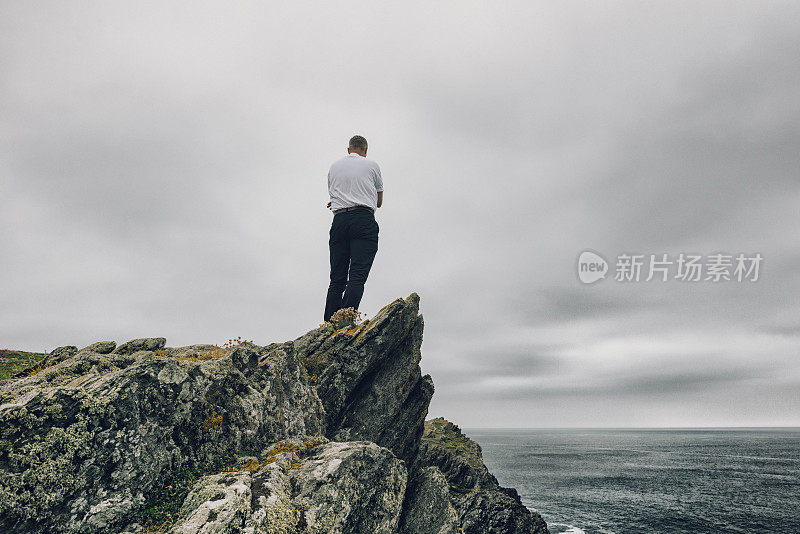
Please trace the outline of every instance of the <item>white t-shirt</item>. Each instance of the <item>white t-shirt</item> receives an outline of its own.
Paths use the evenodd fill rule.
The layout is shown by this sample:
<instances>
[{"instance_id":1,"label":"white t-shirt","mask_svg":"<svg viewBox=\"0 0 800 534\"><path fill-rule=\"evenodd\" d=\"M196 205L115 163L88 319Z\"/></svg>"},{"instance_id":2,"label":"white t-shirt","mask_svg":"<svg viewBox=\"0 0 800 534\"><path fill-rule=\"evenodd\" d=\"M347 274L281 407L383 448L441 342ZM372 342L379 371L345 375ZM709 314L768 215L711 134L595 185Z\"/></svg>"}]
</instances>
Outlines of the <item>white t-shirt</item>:
<instances>
[{"instance_id":1,"label":"white t-shirt","mask_svg":"<svg viewBox=\"0 0 800 534\"><path fill-rule=\"evenodd\" d=\"M383 191L381 172L378 164L374 161L355 153L350 153L331 164L328 176L328 187L332 210L361 205L370 207L374 212L377 208L377 193Z\"/></svg>"}]
</instances>

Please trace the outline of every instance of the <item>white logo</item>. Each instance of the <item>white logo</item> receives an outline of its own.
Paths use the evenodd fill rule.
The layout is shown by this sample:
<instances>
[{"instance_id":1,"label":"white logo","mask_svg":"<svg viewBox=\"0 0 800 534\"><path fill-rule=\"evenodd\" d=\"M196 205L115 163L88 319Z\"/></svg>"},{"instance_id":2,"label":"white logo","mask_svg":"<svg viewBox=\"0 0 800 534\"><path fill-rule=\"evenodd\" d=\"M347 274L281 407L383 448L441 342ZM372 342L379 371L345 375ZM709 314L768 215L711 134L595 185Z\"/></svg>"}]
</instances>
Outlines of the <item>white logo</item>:
<instances>
[{"instance_id":1,"label":"white logo","mask_svg":"<svg viewBox=\"0 0 800 534\"><path fill-rule=\"evenodd\" d=\"M616 260L614 280L618 282L649 282L654 279L663 282L674 280L685 282L710 281L714 283L747 281L756 282L760 277L759 269L764 258L759 252L748 256L744 253L732 254L716 253L707 255L704 263L702 254L681 253L676 256L667 253L657 254L636 254L620 253ZM606 277L609 267L607 261L595 251L585 250L579 254L577 265L579 280L585 284L591 284ZM672 269L678 272L672 276Z\"/></svg>"},{"instance_id":2,"label":"white logo","mask_svg":"<svg viewBox=\"0 0 800 534\"><path fill-rule=\"evenodd\" d=\"M590 284L602 279L604 279L609 267L605 259L593 252L588 250L582 252L578 259L578 276L581 282L586 284Z\"/></svg>"}]
</instances>

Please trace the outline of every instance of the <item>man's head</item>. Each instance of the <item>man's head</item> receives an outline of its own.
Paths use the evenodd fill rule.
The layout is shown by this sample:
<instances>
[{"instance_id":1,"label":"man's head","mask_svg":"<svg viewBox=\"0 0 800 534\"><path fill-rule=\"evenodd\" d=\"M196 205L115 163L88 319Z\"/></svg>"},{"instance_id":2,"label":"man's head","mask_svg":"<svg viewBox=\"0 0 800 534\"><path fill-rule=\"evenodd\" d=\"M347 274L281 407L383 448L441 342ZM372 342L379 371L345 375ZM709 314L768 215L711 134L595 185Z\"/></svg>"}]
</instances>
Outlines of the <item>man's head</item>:
<instances>
[{"instance_id":1,"label":"man's head","mask_svg":"<svg viewBox=\"0 0 800 534\"><path fill-rule=\"evenodd\" d=\"M359 135L355 135L350 139L348 149L348 153L356 153L362 156L366 157L367 149L368 148L367 141L365 138Z\"/></svg>"}]
</instances>

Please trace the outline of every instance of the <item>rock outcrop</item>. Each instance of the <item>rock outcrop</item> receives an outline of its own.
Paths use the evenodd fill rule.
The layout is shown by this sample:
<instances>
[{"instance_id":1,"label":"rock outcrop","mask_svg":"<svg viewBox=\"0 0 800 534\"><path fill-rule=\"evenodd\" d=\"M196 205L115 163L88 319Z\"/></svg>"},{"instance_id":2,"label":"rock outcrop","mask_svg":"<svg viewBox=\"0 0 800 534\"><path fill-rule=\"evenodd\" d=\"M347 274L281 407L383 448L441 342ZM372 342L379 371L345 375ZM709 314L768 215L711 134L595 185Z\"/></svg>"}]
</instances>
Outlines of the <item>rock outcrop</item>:
<instances>
[{"instance_id":1,"label":"rock outcrop","mask_svg":"<svg viewBox=\"0 0 800 534\"><path fill-rule=\"evenodd\" d=\"M171 533L196 534L211 532L289 533L294 532L350 532L389 533L396 532L407 480L406 467L388 449L366 441L348 442L330 442L306 448L276 444L275 449L284 449L272 462L257 470L248 469L205 476L195 484L183 503L180 521L171 528Z\"/></svg>"},{"instance_id":2,"label":"rock outcrop","mask_svg":"<svg viewBox=\"0 0 800 534\"><path fill-rule=\"evenodd\" d=\"M531 512L523 505L516 489L501 487L496 479L488 470L483 462L481 446L465 436L456 425L442 418L436 418L426 422L419 453L419 465L435 467L442 473L450 489L450 500L458 515L458 522L466 534L491 533L548 533L545 521L537 512Z\"/></svg>"},{"instance_id":3,"label":"rock outcrop","mask_svg":"<svg viewBox=\"0 0 800 534\"><path fill-rule=\"evenodd\" d=\"M295 340L294 345L298 356L310 373L326 412L325 424L327 437L335 441L368 440L390 449L395 455L409 463L413 462L424 427L424 421L434 389L430 375L421 376L420 367L423 319L418 313L419 297L413 293L405 300L399 299L382 308L374 318L355 327L331 332L329 327L318 328Z\"/></svg>"},{"instance_id":4,"label":"rock outcrop","mask_svg":"<svg viewBox=\"0 0 800 534\"><path fill-rule=\"evenodd\" d=\"M540 516L523 507L515 491L500 487L481 461L480 448L443 420L424 421L434 389L430 375L422 376L419 366L423 327L417 294L391 302L367 322L338 328L327 323L294 340L262 346L243 341L227 349L208 344L169 348L164 338L141 338L118 345L112 341L98 342L79 350L73 346L56 348L45 361L0 385L0 532L41 533L170 532L183 533L367 533L548 532Z\"/></svg>"},{"instance_id":5,"label":"rock outcrop","mask_svg":"<svg viewBox=\"0 0 800 534\"><path fill-rule=\"evenodd\" d=\"M401 519L400 532L404 534L412 534L424 532L434 534L454 534L461 531L458 515L452 504L447 480L437 467L424 467L415 471L409 484L405 498L406 507Z\"/></svg>"}]
</instances>

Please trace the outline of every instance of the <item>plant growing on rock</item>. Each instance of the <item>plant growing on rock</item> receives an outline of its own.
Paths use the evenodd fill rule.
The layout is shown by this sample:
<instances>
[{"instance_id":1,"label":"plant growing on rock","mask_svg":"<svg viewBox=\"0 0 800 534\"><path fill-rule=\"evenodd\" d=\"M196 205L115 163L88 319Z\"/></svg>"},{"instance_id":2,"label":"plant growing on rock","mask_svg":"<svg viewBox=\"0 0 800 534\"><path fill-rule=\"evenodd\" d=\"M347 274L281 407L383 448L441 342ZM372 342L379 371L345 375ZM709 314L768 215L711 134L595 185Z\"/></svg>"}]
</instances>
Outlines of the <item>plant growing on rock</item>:
<instances>
[{"instance_id":1,"label":"plant growing on rock","mask_svg":"<svg viewBox=\"0 0 800 534\"><path fill-rule=\"evenodd\" d=\"M344 328L358 326L363 320L361 312L352 307L343 308L335 312L328 321L321 324L320 326L332 325L337 330Z\"/></svg>"},{"instance_id":2,"label":"plant growing on rock","mask_svg":"<svg viewBox=\"0 0 800 534\"><path fill-rule=\"evenodd\" d=\"M241 338L241 335L236 338L230 339L222 346L225 348L233 348L244 343L254 343L254 340L246 340Z\"/></svg>"},{"instance_id":3,"label":"plant growing on rock","mask_svg":"<svg viewBox=\"0 0 800 534\"><path fill-rule=\"evenodd\" d=\"M156 488L150 493L148 502L142 510L134 517L135 521L143 527L143 534L159 534L167 532L175 523L179 516L181 505L195 483L204 475L226 471L233 471L237 469L237 453L227 453L218 456L201 466L188 466L177 469L172 474L162 485Z\"/></svg>"}]
</instances>

